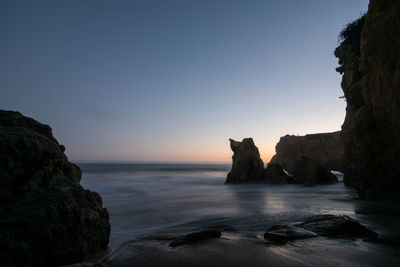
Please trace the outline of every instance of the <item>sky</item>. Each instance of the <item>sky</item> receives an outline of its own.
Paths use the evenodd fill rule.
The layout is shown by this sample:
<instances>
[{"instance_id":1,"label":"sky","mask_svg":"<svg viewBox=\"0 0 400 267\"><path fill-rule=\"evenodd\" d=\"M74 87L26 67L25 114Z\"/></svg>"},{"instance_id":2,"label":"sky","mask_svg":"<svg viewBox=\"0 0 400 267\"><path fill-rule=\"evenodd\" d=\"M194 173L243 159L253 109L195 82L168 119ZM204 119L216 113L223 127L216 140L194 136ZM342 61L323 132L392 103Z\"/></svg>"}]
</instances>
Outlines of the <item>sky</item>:
<instances>
[{"instance_id":1,"label":"sky","mask_svg":"<svg viewBox=\"0 0 400 267\"><path fill-rule=\"evenodd\" d=\"M231 162L231 152L228 137L239 141L247 137L253 138L263 160L267 162L275 152L275 146L281 136L288 134L299 135L340 130L345 114L345 101L338 98L343 95L340 86L341 76L334 69L339 65L333 53L338 44L338 34L347 23L357 18L368 9L368 0L197 0L124 1L98 0L20 1L15 0L0 1L0 108L19 112L51 126L58 141L66 146L66 153L71 161L116 161Z\"/></svg>"}]
</instances>

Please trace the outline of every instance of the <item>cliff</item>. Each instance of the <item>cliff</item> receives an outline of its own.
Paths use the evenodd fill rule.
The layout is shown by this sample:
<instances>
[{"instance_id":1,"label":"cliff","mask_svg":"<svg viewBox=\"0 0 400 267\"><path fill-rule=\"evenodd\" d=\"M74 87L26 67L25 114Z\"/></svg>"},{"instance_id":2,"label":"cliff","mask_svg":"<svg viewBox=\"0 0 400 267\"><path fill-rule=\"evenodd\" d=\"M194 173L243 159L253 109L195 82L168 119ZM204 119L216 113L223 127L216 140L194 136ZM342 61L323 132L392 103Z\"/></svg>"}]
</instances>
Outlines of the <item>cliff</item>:
<instances>
[{"instance_id":1,"label":"cliff","mask_svg":"<svg viewBox=\"0 0 400 267\"><path fill-rule=\"evenodd\" d=\"M51 128L17 112L0 110L0 249L1 253L0 266L55 266L68 264L82 260L85 256L107 247L110 231L109 216L107 210L103 208L101 198L97 193L86 190L80 185L81 171L76 165L69 162L64 152L65 147L59 144L52 134Z\"/></svg>"},{"instance_id":2,"label":"cliff","mask_svg":"<svg viewBox=\"0 0 400 267\"><path fill-rule=\"evenodd\" d=\"M341 34L343 40L335 52L335 56L339 58L340 67L336 70L343 75L341 84L347 104L345 121L342 126L342 139L345 147L344 156L344 181L346 185L355 186L361 199L400 199L400 64L400 0L371 0L366 16L348 25Z\"/></svg>"},{"instance_id":3,"label":"cliff","mask_svg":"<svg viewBox=\"0 0 400 267\"><path fill-rule=\"evenodd\" d=\"M310 134L303 136L288 135L281 137L275 148L276 149L276 153L271 160L271 163L280 165L291 174L293 174L297 163L301 161L302 157L306 157L312 160L328 170L344 171L342 161L344 150L339 131L331 133Z\"/></svg>"}]
</instances>

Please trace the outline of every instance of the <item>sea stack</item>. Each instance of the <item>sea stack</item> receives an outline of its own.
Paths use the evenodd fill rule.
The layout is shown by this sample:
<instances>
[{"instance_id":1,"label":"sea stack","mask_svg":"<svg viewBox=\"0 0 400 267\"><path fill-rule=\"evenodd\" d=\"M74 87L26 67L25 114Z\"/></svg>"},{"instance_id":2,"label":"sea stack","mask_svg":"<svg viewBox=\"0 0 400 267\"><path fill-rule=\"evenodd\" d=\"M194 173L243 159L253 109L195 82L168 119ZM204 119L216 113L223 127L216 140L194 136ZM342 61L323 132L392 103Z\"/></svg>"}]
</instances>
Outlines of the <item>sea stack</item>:
<instances>
[{"instance_id":1,"label":"sea stack","mask_svg":"<svg viewBox=\"0 0 400 267\"><path fill-rule=\"evenodd\" d=\"M344 183L356 188L361 199L400 199L400 80L400 0L371 0L367 14L354 22L349 24L341 33L342 42L335 51L335 56L339 58L340 67L336 70L343 75L341 84L347 104L345 121L342 126L342 138L344 145Z\"/></svg>"},{"instance_id":2,"label":"sea stack","mask_svg":"<svg viewBox=\"0 0 400 267\"><path fill-rule=\"evenodd\" d=\"M232 183L255 182L260 182L263 178L264 164L260 157L259 150L255 145L252 138L244 138L241 143L232 139L229 139L231 149L234 153L232 157L233 162L231 171L229 172L225 183L228 184Z\"/></svg>"},{"instance_id":3,"label":"sea stack","mask_svg":"<svg viewBox=\"0 0 400 267\"><path fill-rule=\"evenodd\" d=\"M0 266L55 266L69 264L83 260L87 255L106 248L109 240L110 228L108 211L102 206L102 200L99 194L86 190L80 185L81 171L78 166L70 162L64 152L65 148L53 137L51 128L17 112L0 110L0 231L0 249L2 256L0 260Z\"/></svg>"},{"instance_id":4,"label":"sea stack","mask_svg":"<svg viewBox=\"0 0 400 267\"><path fill-rule=\"evenodd\" d=\"M230 139L230 147L234 153L232 157L233 162L231 171L228 174L225 184L253 182L261 182L269 184L280 184L295 183L294 179L286 174L280 165L276 164L269 164L265 170L264 168L264 164L260 157L259 150L255 145L252 138L245 138L240 142Z\"/></svg>"},{"instance_id":5,"label":"sea stack","mask_svg":"<svg viewBox=\"0 0 400 267\"><path fill-rule=\"evenodd\" d=\"M271 158L271 163L280 165L287 171L292 174L294 171L297 164L301 161L302 157L306 157L328 170L333 170L343 172L343 159L344 149L340 134L340 130L336 132L328 133L308 134L304 136L286 135L281 137L275 148L276 154Z\"/></svg>"}]
</instances>

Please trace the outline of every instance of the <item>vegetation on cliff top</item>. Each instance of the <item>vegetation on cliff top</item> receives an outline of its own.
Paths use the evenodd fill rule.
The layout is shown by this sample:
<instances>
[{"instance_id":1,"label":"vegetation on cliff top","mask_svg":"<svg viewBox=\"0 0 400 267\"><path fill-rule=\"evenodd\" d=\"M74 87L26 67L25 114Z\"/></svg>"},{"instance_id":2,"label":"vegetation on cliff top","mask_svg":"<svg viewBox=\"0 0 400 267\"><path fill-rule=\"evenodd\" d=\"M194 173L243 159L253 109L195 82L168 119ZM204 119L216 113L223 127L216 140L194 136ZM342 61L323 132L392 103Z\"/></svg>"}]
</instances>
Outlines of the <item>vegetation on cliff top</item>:
<instances>
[{"instance_id":1,"label":"vegetation on cliff top","mask_svg":"<svg viewBox=\"0 0 400 267\"><path fill-rule=\"evenodd\" d=\"M344 43L350 44L352 47L354 52L358 53L359 55L360 51L361 32L365 23L366 15L367 14L363 14L362 16L355 20L347 24L340 33L338 39L339 37L339 42Z\"/></svg>"}]
</instances>

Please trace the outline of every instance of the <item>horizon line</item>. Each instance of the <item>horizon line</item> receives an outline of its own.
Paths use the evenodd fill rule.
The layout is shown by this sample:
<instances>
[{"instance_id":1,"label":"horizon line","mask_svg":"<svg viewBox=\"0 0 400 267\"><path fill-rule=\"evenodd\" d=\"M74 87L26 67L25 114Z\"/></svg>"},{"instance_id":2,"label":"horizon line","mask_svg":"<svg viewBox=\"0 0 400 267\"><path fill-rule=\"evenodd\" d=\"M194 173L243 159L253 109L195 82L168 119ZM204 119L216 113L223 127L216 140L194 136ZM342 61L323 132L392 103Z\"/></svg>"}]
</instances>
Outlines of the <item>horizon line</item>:
<instances>
[{"instance_id":1,"label":"horizon line","mask_svg":"<svg viewBox=\"0 0 400 267\"><path fill-rule=\"evenodd\" d=\"M176 161L150 160L142 160L144 161L137 160L133 161L125 160L72 160L70 161L76 164L86 164L90 163L95 164L230 164L233 162L223 161L180 161L176 160Z\"/></svg>"}]
</instances>

